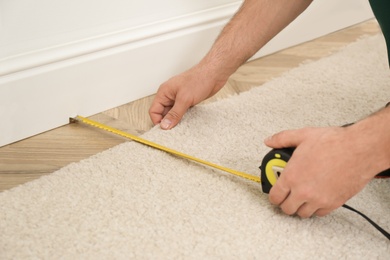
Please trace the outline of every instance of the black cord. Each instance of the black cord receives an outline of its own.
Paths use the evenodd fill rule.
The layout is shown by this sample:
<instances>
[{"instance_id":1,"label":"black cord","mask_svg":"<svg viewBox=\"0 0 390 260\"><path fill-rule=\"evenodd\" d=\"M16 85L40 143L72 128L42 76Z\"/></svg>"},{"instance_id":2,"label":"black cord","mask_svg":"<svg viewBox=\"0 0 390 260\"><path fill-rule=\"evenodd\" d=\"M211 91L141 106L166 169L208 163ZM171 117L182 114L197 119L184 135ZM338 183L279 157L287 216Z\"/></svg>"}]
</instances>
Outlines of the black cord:
<instances>
[{"instance_id":1,"label":"black cord","mask_svg":"<svg viewBox=\"0 0 390 260\"><path fill-rule=\"evenodd\" d=\"M365 215L357 210L345 204L341 206L352 211L358 214L364 218L380 232L389 240L390 240L390 234L377 224Z\"/></svg>"}]
</instances>

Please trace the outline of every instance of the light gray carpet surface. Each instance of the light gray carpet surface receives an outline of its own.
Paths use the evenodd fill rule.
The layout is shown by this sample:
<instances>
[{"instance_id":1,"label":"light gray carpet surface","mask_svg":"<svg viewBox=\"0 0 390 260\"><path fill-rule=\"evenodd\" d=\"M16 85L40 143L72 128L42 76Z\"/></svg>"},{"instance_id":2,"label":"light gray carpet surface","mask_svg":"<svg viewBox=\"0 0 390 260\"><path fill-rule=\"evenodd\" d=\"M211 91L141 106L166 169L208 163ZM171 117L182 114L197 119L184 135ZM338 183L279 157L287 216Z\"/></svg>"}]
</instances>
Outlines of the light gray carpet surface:
<instances>
[{"instance_id":1,"label":"light gray carpet surface","mask_svg":"<svg viewBox=\"0 0 390 260\"><path fill-rule=\"evenodd\" d=\"M184 160L133 142L127 142L90 158L70 165L52 174L0 194L0 259L239 259L390 259L390 243L361 217L344 209L338 209L326 217L306 219L287 216L271 205L258 184ZM169 132L154 128L143 136L148 139L189 154L254 175L259 175L258 165L269 149L263 145L263 139L280 130L312 126L341 125L358 120L384 106L390 99L390 77L383 36L379 35L361 39L336 54L312 63L307 63L264 85L237 96L191 109L179 126ZM347 204L364 212L386 229L390 231L390 180L374 180Z\"/></svg>"}]
</instances>

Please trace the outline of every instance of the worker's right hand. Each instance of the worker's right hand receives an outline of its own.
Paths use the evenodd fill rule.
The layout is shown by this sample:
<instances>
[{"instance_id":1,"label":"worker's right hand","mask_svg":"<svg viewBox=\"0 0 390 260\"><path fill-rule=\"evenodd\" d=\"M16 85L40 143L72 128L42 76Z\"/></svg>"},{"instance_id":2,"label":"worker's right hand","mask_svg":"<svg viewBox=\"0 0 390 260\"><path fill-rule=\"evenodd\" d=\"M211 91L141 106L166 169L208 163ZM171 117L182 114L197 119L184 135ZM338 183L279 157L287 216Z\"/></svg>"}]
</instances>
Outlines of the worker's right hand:
<instances>
[{"instance_id":1,"label":"worker's right hand","mask_svg":"<svg viewBox=\"0 0 390 260\"><path fill-rule=\"evenodd\" d=\"M152 121L155 125L159 123L161 128L166 130L172 128L178 124L183 116L189 108L212 96L222 88L226 82L227 78L220 75L219 76L204 67L197 65L189 70L171 78L160 86L149 110L149 114Z\"/></svg>"}]
</instances>

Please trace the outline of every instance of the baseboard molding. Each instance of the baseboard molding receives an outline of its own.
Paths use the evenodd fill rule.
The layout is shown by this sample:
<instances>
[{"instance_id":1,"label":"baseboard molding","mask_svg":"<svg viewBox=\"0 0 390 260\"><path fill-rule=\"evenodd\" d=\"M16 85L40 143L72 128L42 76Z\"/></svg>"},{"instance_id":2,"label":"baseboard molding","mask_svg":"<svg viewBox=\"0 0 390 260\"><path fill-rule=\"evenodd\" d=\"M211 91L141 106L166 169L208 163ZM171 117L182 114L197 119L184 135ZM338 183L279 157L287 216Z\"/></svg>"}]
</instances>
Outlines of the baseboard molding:
<instances>
[{"instance_id":1,"label":"baseboard molding","mask_svg":"<svg viewBox=\"0 0 390 260\"><path fill-rule=\"evenodd\" d=\"M119 46L130 45L137 45L133 47L141 45L147 45L150 41L155 39L159 36L168 36L180 32L191 30L203 25L211 25L216 22L223 21L229 18L237 9L242 1L238 1L235 3L229 4L210 9L165 20L161 20L143 25L109 33L104 35L98 35L92 38L85 39L75 42L64 43L63 45L50 47L52 48L43 49L28 53L23 53L19 55L9 57L3 60L0 59L0 76L2 76L55 63L90 54L112 49Z\"/></svg>"},{"instance_id":2,"label":"baseboard molding","mask_svg":"<svg viewBox=\"0 0 390 260\"><path fill-rule=\"evenodd\" d=\"M86 40L18 56L0 61L0 121L3 122L0 133L0 146L8 144L43 132L68 123L68 117L79 114L87 116L121 105L154 93L162 82L171 76L188 68L198 61L207 51L223 26L239 6L238 2L208 10L155 23ZM313 3L312 11L306 13L293 23L254 57L259 57L302 42L309 40L363 21L373 17L365 1L348 0L342 5L336 0ZM341 6L335 10L334 5Z\"/></svg>"}]
</instances>

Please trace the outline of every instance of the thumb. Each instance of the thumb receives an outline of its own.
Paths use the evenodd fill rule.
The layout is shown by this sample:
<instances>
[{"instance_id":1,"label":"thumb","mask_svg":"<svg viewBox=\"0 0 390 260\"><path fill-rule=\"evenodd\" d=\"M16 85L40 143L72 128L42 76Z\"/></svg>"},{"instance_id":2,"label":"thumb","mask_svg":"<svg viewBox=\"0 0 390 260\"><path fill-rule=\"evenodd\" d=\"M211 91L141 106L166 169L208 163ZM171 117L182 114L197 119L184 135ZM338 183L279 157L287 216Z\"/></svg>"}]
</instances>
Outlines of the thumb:
<instances>
[{"instance_id":1,"label":"thumb","mask_svg":"<svg viewBox=\"0 0 390 260\"><path fill-rule=\"evenodd\" d=\"M176 102L172 108L170 109L162 120L160 124L160 127L165 130L167 130L171 129L177 125L179 123L183 116L186 112L188 110L189 106L184 103L180 103Z\"/></svg>"},{"instance_id":2,"label":"thumb","mask_svg":"<svg viewBox=\"0 0 390 260\"><path fill-rule=\"evenodd\" d=\"M305 135L301 132L304 130L285 130L267 138L264 141L265 145L272 148L282 148L297 147L302 141Z\"/></svg>"}]
</instances>

